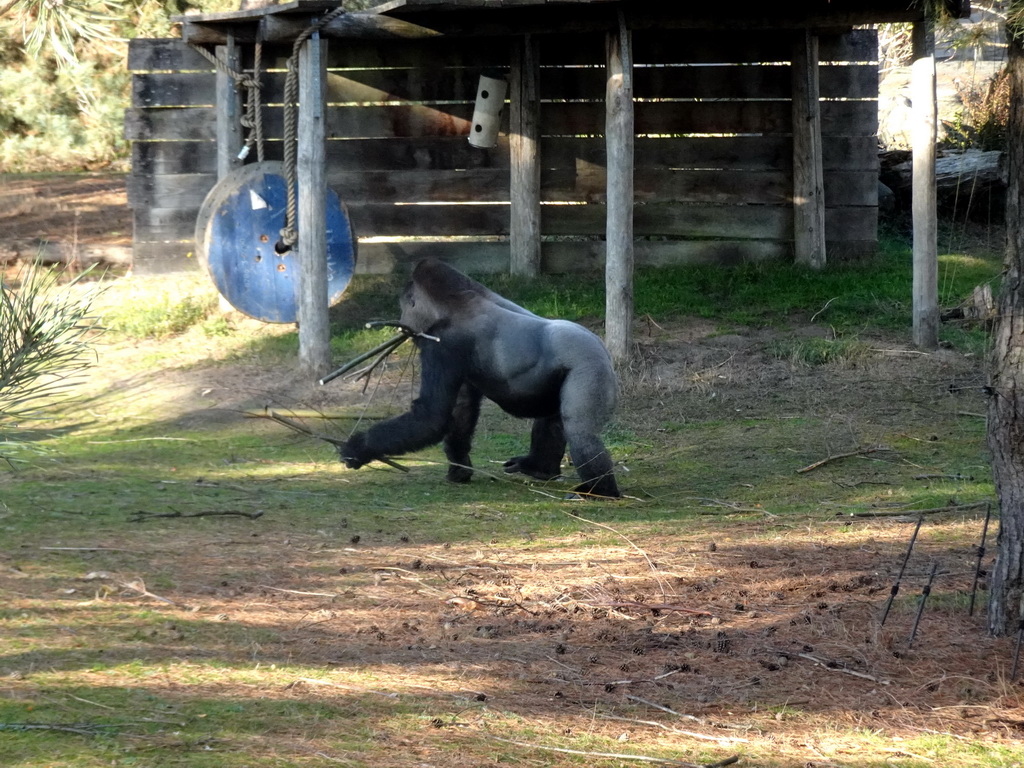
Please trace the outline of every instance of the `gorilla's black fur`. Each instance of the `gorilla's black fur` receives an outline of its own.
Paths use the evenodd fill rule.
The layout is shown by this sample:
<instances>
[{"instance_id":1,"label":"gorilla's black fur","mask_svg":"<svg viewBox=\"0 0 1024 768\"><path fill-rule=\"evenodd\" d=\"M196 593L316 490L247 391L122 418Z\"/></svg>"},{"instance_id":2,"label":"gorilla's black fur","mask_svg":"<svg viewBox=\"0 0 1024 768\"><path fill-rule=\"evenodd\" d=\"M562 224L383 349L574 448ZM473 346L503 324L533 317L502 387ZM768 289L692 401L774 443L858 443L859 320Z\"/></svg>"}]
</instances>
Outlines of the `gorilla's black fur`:
<instances>
[{"instance_id":1,"label":"gorilla's black fur","mask_svg":"<svg viewBox=\"0 0 1024 768\"><path fill-rule=\"evenodd\" d=\"M422 360L420 391L409 412L353 435L338 451L349 468L357 468L377 458L411 452L444 440L449 481L466 483L472 474L469 452L483 396L514 416L533 419L530 453L505 461L505 472L520 472L545 481L559 476L566 445L583 482L575 489L581 494L619 498L610 457L599 435L615 408L617 393L616 375L601 339L575 322L544 319L522 308L437 259L428 259L417 264L400 303L402 324L417 332L440 338L440 342L416 337Z\"/></svg>"}]
</instances>

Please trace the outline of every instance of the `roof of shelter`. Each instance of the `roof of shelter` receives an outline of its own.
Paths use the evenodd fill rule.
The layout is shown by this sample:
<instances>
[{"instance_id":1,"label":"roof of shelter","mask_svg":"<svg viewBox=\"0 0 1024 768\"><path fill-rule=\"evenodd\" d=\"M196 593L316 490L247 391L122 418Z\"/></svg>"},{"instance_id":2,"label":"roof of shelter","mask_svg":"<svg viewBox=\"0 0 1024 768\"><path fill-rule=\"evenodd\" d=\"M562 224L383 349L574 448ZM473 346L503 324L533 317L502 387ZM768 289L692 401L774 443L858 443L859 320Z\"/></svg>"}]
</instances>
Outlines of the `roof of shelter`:
<instances>
[{"instance_id":1,"label":"roof of shelter","mask_svg":"<svg viewBox=\"0 0 1024 768\"><path fill-rule=\"evenodd\" d=\"M626 3L615 0L392 0L369 9L346 13L324 33L331 37L366 39L443 36L457 37L603 30L617 25L620 11L629 29L742 28L839 28L872 23L920 21L925 17L925 0L793 0L783 3L767 3L762 0L733 0L727 3L672 3L638 0ZM284 3L229 12L187 15L174 18L183 23L183 37L190 42L214 42L228 30L239 39L285 40L296 35L304 24L339 6L339 0L294 0ZM970 0L941 0L950 14L957 17L969 16Z\"/></svg>"}]
</instances>

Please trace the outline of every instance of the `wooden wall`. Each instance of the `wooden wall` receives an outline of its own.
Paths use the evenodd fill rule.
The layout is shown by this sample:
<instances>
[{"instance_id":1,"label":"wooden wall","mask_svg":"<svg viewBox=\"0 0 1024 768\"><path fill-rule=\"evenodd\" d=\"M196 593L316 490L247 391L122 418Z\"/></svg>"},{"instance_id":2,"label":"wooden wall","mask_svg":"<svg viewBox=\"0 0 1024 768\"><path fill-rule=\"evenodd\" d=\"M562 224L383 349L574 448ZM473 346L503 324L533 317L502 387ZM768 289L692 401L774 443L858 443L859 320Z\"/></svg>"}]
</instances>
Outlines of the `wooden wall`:
<instances>
[{"instance_id":1,"label":"wooden wall","mask_svg":"<svg viewBox=\"0 0 1024 768\"><path fill-rule=\"evenodd\" d=\"M327 125L328 182L346 203L360 240L358 272L386 272L430 253L474 272L505 271L509 262L509 149L504 132L496 149L478 150L467 143L478 75L486 67L507 67L514 42L504 38L385 41L334 41L330 44ZM791 33L703 32L634 32L636 117L635 235L637 264L723 263L792 257ZM194 216L216 178L214 76L208 63L177 40L132 40L128 62L133 75L132 107L125 115L126 134L134 146L128 198L135 215L135 265L138 272L158 272L188 267ZM603 258L605 176L603 35L541 36L540 59L543 268L550 273L599 268ZM863 30L821 38L821 80L827 238L830 260L868 253L875 247L877 216L877 74L875 33ZM280 159L285 49L264 51L266 78L264 119L270 159Z\"/></svg>"}]
</instances>

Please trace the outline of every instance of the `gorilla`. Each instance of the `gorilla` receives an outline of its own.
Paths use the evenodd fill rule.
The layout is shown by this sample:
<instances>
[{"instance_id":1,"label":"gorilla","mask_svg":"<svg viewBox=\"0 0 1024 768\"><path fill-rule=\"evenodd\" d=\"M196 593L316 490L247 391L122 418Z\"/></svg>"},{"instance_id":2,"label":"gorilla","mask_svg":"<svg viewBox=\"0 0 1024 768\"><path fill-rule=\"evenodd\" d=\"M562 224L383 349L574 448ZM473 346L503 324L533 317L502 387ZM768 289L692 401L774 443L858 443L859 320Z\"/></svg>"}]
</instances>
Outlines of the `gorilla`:
<instances>
[{"instance_id":1,"label":"gorilla","mask_svg":"<svg viewBox=\"0 0 1024 768\"><path fill-rule=\"evenodd\" d=\"M418 262L400 302L402 323L414 336L421 358L420 392L406 413L356 433L338 448L341 460L352 470L376 459L415 451L442 441L449 464L447 477L450 482L467 483L473 474L469 451L484 396L513 416L533 419L530 452L505 461L504 470L548 481L560 475L566 443L582 483L573 490L583 497L620 498L610 456L599 436L617 404L617 382L609 354L598 337L573 321L544 319L506 299L436 258Z\"/></svg>"}]
</instances>

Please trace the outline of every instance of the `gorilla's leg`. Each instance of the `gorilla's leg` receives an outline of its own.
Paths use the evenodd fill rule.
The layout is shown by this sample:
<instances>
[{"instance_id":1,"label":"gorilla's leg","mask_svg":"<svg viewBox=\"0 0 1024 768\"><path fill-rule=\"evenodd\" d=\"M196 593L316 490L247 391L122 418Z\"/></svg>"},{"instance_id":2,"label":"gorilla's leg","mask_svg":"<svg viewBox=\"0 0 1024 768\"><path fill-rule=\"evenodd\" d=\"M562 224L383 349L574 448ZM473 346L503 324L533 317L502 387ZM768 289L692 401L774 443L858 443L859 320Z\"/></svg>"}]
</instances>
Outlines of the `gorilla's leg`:
<instances>
[{"instance_id":1,"label":"gorilla's leg","mask_svg":"<svg viewBox=\"0 0 1024 768\"><path fill-rule=\"evenodd\" d=\"M614 410L616 398L616 388L614 380L596 376L585 369L577 369L570 372L562 386L561 395L561 409L564 432L568 442L570 455L582 482L575 490L579 493L591 496L617 498L621 496L614 476L612 459L599 436Z\"/></svg>"},{"instance_id":2,"label":"gorilla's leg","mask_svg":"<svg viewBox=\"0 0 1024 768\"><path fill-rule=\"evenodd\" d=\"M565 452L566 440L561 419L556 417L534 419L531 435L531 446L529 455L513 457L504 463L504 470L508 473L518 472L542 480L551 480L561 475L561 462Z\"/></svg>"},{"instance_id":3,"label":"gorilla's leg","mask_svg":"<svg viewBox=\"0 0 1024 768\"><path fill-rule=\"evenodd\" d=\"M583 432L574 434L571 430L568 435L570 455L583 482L573 490L583 495L616 498L621 496L614 476L612 460L602 441L596 434Z\"/></svg>"},{"instance_id":4,"label":"gorilla's leg","mask_svg":"<svg viewBox=\"0 0 1024 768\"><path fill-rule=\"evenodd\" d=\"M448 429L444 439L444 452L450 463L447 475L448 481L456 483L468 483L473 473L470 452L473 434L479 417L481 401L481 394L475 387L465 384L460 389Z\"/></svg>"}]
</instances>

